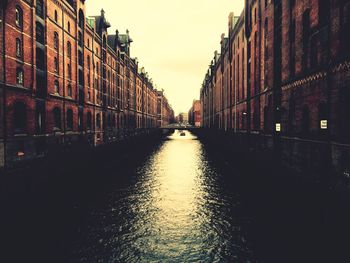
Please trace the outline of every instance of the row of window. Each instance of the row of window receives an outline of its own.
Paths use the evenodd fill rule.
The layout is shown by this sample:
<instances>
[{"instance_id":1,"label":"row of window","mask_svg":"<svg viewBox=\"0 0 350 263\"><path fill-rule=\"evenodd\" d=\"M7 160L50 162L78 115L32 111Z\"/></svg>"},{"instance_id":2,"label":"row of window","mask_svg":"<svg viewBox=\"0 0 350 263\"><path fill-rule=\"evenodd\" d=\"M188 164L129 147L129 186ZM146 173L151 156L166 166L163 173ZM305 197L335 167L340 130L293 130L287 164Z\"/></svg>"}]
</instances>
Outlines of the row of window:
<instances>
[{"instance_id":1,"label":"row of window","mask_svg":"<svg viewBox=\"0 0 350 263\"><path fill-rule=\"evenodd\" d=\"M17 27L22 29L23 27L23 10L18 6L16 6L15 15L15 23ZM44 4L42 0L36 0L36 15L42 18L44 18ZM84 24L84 15L82 11L83 10L80 10L79 17L79 22L78 24L80 28L83 28ZM58 22L58 13L56 9L54 12L54 19L57 24ZM71 26L70 27L70 23L68 20L67 28L68 32L70 32Z\"/></svg>"},{"instance_id":2,"label":"row of window","mask_svg":"<svg viewBox=\"0 0 350 263\"><path fill-rule=\"evenodd\" d=\"M21 102L16 102L13 106L13 123L14 133L22 133L26 132L27 124L27 114L26 105ZM44 131L45 122L44 119L45 112L43 107L38 106L36 114L36 125L37 131L42 132ZM61 109L56 107L52 110L54 125L54 130L61 130L62 126L62 122ZM73 116L74 116L72 109L67 109L66 114L66 130L73 130L74 120ZM87 112L86 117L86 129L91 131L92 123L92 116L91 112ZM96 125L99 129L101 126L101 116L99 112L96 116ZM82 114L79 113L78 122L79 128L81 128L83 123L82 118Z\"/></svg>"}]
</instances>

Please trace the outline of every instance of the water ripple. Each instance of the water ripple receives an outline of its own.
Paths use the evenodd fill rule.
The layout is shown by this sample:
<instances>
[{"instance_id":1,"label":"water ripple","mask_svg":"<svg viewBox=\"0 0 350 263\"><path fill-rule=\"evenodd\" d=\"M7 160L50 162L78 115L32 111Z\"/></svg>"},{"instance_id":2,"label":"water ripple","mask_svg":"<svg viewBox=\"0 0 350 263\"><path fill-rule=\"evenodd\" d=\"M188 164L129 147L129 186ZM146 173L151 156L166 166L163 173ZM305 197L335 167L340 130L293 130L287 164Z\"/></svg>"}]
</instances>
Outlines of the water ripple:
<instances>
[{"instance_id":1,"label":"water ripple","mask_svg":"<svg viewBox=\"0 0 350 263\"><path fill-rule=\"evenodd\" d=\"M239 206L239 197L233 193L225 185L220 176L211 165L201 144L194 136L187 132L185 137L181 137L176 133L168 138L160 148L141 166L136 168L130 182L126 187L113 189L109 195L109 203L104 206L93 209L87 219L86 225L82 230L82 241L77 244L75 255L79 262L253 262L253 256L247 244L245 236L241 226L241 219L235 217L236 211Z\"/></svg>"}]
</instances>

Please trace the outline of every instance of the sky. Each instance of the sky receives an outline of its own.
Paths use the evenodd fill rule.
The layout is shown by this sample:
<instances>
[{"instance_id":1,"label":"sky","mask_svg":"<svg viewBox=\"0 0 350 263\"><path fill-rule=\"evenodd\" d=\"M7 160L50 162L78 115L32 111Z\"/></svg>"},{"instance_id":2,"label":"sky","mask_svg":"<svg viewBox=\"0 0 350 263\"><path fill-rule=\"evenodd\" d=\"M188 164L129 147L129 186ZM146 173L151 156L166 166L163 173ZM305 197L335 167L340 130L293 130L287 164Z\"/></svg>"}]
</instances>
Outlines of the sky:
<instances>
[{"instance_id":1,"label":"sky","mask_svg":"<svg viewBox=\"0 0 350 263\"><path fill-rule=\"evenodd\" d=\"M90 0L86 2L87 16L99 15L102 8L104 8L106 19L112 24L108 31L113 35L116 29L121 33L125 33L127 28L133 41L131 48L131 57L136 57L139 62L139 66L144 67L158 89L164 89L166 95L176 114L183 112L188 112L194 99L199 99L201 85L215 50L220 50L221 33L227 34L229 13L233 12L235 16L239 16L243 9L244 0L122 0L106 0L102 1Z\"/></svg>"}]
</instances>

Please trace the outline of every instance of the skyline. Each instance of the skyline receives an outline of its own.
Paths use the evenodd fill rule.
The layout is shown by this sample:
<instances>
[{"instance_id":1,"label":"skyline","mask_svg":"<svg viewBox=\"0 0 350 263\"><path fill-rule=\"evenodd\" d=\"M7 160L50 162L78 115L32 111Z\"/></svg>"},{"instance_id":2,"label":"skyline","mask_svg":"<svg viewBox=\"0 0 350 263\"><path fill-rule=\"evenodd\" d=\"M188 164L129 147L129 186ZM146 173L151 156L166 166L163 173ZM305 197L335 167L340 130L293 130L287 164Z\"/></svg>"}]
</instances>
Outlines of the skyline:
<instances>
[{"instance_id":1,"label":"skyline","mask_svg":"<svg viewBox=\"0 0 350 263\"><path fill-rule=\"evenodd\" d=\"M118 29L122 35L128 29L133 42L131 48L131 56L138 59L140 67L144 67L152 79L157 89L164 89L166 95L176 114L188 111L192 105L192 101L199 98L199 92L206 71L215 51L220 49L220 38L222 33L227 34L229 13L233 12L235 16L240 15L243 9L244 1L234 2L227 0L222 0L215 2L208 0L201 1L197 0L189 2L182 0L171 2L158 0L138 1L134 0L118 3L118 9L123 11L114 13L115 1L108 0L103 3L90 3L86 6L87 16L99 15L102 8L105 12L107 20L112 24L108 31L111 35Z\"/></svg>"}]
</instances>

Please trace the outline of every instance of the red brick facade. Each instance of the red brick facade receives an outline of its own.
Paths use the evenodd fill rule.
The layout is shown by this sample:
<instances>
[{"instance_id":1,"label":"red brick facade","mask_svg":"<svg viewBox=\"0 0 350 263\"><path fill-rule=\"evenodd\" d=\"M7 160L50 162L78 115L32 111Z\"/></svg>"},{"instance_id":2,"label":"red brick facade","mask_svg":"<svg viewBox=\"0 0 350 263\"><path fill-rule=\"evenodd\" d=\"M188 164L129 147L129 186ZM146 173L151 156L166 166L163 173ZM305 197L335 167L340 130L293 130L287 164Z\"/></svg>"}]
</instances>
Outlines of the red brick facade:
<instances>
[{"instance_id":1,"label":"red brick facade","mask_svg":"<svg viewBox=\"0 0 350 263\"><path fill-rule=\"evenodd\" d=\"M310 156L321 155L329 155L333 167L340 172L350 168L350 39L348 30L350 26L350 0L290 0L286 1L254 0L247 0L242 15L235 17L232 13L229 18L229 37L221 40L221 51L219 55L216 54L206 75L201 91L201 99L203 118L202 127L232 130L239 134L251 134L251 140L261 140L263 145L274 145L280 147L282 156L286 161L302 162L302 159L311 160ZM317 166L316 162L310 165ZM226 70L230 67L231 71Z\"/></svg>"},{"instance_id":2,"label":"red brick facade","mask_svg":"<svg viewBox=\"0 0 350 263\"><path fill-rule=\"evenodd\" d=\"M124 34L108 34L107 30L110 26L102 9L100 16L86 17L85 1L65 0L15 0L13 1L2 1L0 13L0 41L1 45L0 74L0 106L0 168L15 162L43 156L54 146L70 144L83 141L93 146L102 145L157 126L157 99L158 95L146 73L139 70L137 61L130 57L130 46L132 41L128 31Z\"/></svg>"}]
</instances>

